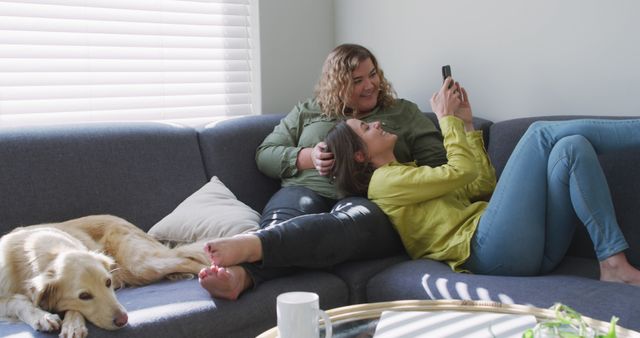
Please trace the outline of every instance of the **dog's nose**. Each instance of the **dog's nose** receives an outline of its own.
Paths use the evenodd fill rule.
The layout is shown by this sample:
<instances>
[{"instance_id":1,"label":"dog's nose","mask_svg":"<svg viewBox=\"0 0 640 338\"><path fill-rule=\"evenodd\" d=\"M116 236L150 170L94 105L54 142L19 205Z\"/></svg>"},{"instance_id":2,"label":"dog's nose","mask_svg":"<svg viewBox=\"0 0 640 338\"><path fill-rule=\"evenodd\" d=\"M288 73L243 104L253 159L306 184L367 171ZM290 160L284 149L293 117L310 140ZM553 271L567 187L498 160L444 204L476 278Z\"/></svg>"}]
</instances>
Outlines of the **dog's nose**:
<instances>
[{"instance_id":1,"label":"dog's nose","mask_svg":"<svg viewBox=\"0 0 640 338\"><path fill-rule=\"evenodd\" d=\"M126 312L122 312L115 316L115 317L113 321L116 326L121 327L125 326L128 322L128 316Z\"/></svg>"}]
</instances>

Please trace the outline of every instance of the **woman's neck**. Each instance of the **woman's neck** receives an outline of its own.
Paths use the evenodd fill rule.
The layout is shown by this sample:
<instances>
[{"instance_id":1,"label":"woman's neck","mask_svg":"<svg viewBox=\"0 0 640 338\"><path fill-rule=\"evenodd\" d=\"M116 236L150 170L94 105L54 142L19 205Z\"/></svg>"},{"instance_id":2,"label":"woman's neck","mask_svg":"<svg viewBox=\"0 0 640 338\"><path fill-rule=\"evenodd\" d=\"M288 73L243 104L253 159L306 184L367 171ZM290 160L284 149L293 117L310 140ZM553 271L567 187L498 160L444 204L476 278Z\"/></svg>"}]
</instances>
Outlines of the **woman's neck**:
<instances>
[{"instance_id":1,"label":"woman's neck","mask_svg":"<svg viewBox=\"0 0 640 338\"><path fill-rule=\"evenodd\" d=\"M355 111L351 114L353 118L357 119L361 119L368 116L372 111L364 112L359 111Z\"/></svg>"},{"instance_id":2,"label":"woman's neck","mask_svg":"<svg viewBox=\"0 0 640 338\"><path fill-rule=\"evenodd\" d=\"M371 109L367 111L360 111L347 107L344 112L345 112L345 115L358 119L361 119L370 115L378 106L377 104L376 106Z\"/></svg>"},{"instance_id":3,"label":"woman's neck","mask_svg":"<svg viewBox=\"0 0 640 338\"><path fill-rule=\"evenodd\" d=\"M397 161L395 156L393 153L389 153L391 154L380 155L375 158L370 159L372 166L377 169L378 168L390 163Z\"/></svg>"}]
</instances>

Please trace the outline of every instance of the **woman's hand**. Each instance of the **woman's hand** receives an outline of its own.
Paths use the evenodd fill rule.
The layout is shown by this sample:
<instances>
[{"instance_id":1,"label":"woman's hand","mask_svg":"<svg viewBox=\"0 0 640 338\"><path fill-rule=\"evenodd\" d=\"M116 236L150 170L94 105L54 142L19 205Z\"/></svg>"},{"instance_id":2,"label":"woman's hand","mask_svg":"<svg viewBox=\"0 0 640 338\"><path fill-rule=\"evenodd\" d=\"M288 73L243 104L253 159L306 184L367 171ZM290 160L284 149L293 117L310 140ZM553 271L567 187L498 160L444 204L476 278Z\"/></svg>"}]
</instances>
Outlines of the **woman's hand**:
<instances>
[{"instance_id":1,"label":"woman's hand","mask_svg":"<svg viewBox=\"0 0 640 338\"><path fill-rule=\"evenodd\" d=\"M469 102L467 93L464 87L461 87L458 82L454 86L458 87L460 92L462 93L461 100L458 110L456 110L454 114L464 122L466 131L471 131L475 130L473 123L473 116L470 102Z\"/></svg>"},{"instance_id":2,"label":"woman's hand","mask_svg":"<svg viewBox=\"0 0 640 338\"><path fill-rule=\"evenodd\" d=\"M458 89L458 86L454 85L449 86L453 80L450 76L444 82L441 88L438 92L434 93L430 101L432 109L438 118L439 119L445 116L452 115L457 111L461 103L460 92Z\"/></svg>"},{"instance_id":3,"label":"woman's hand","mask_svg":"<svg viewBox=\"0 0 640 338\"><path fill-rule=\"evenodd\" d=\"M320 175L325 176L329 174L334 164L334 158L333 153L325 150L327 146L325 142L320 142L311 150L311 158L313 165Z\"/></svg>"}]
</instances>

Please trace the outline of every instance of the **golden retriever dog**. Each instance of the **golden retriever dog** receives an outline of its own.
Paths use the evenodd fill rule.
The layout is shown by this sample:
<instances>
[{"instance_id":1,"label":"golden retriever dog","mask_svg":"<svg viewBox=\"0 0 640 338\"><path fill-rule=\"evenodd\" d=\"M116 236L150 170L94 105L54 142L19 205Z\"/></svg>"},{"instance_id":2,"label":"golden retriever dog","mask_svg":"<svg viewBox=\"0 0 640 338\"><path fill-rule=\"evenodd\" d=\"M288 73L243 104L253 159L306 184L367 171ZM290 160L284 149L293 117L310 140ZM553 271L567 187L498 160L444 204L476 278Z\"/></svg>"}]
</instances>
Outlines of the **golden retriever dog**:
<instances>
[{"instance_id":1,"label":"golden retriever dog","mask_svg":"<svg viewBox=\"0 0 640 338\"><path fill-rule=\"evenodd\" d=\"M109 215L94 215L59 223L43 224L17 228L0 238L0 317L22 320L36 330L48 332L60 330L60 337L84 338L88 334L85 319L103 329L114 330L125 326L128 321L126 309L117 301L114 289L128 285L134 286L149 284L167 277L182 277L186 274L195 275L204 267L210 264L201 242L170 249L134 225L121 218ZM64 314L63 319L57 314Z\"/></svg>"}]
</instances>

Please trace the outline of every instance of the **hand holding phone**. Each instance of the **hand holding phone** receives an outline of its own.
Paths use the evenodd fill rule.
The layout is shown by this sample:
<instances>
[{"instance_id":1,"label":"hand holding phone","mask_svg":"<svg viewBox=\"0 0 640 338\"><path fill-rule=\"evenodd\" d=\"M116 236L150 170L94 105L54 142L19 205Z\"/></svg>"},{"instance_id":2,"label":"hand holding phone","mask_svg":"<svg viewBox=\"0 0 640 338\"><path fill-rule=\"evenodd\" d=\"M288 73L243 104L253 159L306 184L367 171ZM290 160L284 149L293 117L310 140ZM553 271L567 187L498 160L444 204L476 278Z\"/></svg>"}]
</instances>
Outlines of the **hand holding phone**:
<instances>
[{"instance_id":1,"label":"hand holding phone","mask_svg":"<svg viewBox=\"0 0 640 338\"><path fill-rule=\"evenodd\" d=\"M442 67L442 69L443 83L447 78L452 76L451 69L450 65L446 65ZM454 82L452 80L447 88L451 88L452 87Z\"/></svg>"}]
</instances>

